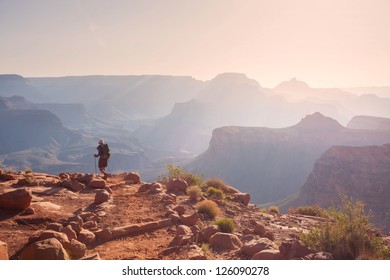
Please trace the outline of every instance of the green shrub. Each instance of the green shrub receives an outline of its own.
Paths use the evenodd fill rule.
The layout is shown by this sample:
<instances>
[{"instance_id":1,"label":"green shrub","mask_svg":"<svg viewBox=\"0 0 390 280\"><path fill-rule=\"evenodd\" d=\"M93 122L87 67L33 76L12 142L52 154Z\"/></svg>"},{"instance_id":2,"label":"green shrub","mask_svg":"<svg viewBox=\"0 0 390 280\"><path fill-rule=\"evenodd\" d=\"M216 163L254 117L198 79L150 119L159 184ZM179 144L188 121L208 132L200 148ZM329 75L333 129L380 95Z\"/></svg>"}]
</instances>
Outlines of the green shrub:
<instances>
[{"instance_id":1,"label":"green shrub","mask_svg":"<svg viewBox=\"0 0 390 280\"><path fill-rule=\"evenodd\" d=\"M217 189L213 187L209 187L206 192L208 196L213 197L215 197L219 199L224 199L224 193L219 189Z\"/></svg>"},{"instance_id":2,"label":"green shrub","mask_svg":"<svg viewBox=\"0 0 390 280\"><path fill-rule=\"evenodd\" d=\"M324 209L319 206L300 206L302 207L293 208L288 211L291 214L299 214L303 215L321 217L325 218L327 217L327 213L325 209Z\"/></svg>"},{"instance_id":3,"label":"green shrub","mask_svg":"<svg viewBox=\"0 0 390 280\"><path fill-rule=\"evenodd\" d=\"M200 202L199 202L196 207L197 211L200 213L206 214L212 219L213 219L220 214L220 210L218 206L214 201L210 200L205 200Z\"/></svg>"},{"instance_id":4,"label":"green shrub","mask_svg":"<svg viewBox=\"0 0 390 280\"><path fill-rule=\"evenodd\" d=\"M187 194L192 200L196 200L201 196L202 192L200 187L196 185L192 186L187 189Z\"/></svg>"},{"instance_id":5,"label":"green shrub","mask_svg":"<svg viewBox=\"0 0 390 280\"><path fill-rule=\"evenodd\" d=\"M279 215L280 213L280 211L278 207L274 205L271 205L268 209L268 213L274 215Z\"/></svg>"},{"instance_id":6,"label":"green shrub","mask_svg":"<svg viewBox=\"0 0 390 280\"><path fill-rule=\"evenodd\" d=\"M29 174L33 172L32 171L31 169L27 169L26 171L25 169L25 174Z\"/></svg>"},{"instance_id":7,"label":"green shrub","mask_svg":"<svg viewBox=\"0 0 390 280\"><path fill-rule=\"evenodd\" d=\"M384 246L383 239L374 234L369 221L368 217L364 212L364 204L360 201L355 202L345 196L341 196L342 204L339 209L332 207L327 212L328 218L326 223L320 223L317 227L312 229L308 234L302 235L303 242L308 246L318 250L332 253L335 259L347 259L370 258L386 258L390 257L388 248Z\"/></svg>"},{"instance_id":8,"label":"green shrub","mask_svg":"<svg viewBox=\"0 0 390 280\"><path fill-rule=\"evenodd\" d=\"M214 222L214 224L218 225L221 231L225 233L230 233L234 232L235 226L234 221L232 219L228 218L221 218Z\"/></svg>"},{"instance_id":9,"label":"green shrub","mask_svg":"<svg viewBox=\"0 0 390 280\"><path fill-rule=\"evenodd\" d=\"M196 185L200 186L203 185L204 179L203 175L198 176L198 175L193 174L183 169L179 166L176 166L172 164L167 164L166 168L167 168L168 175L163 175L160 179L163 181L165 181L176 178L181 178L185 180L189 186Z\"/></svg>"}]
</instances>

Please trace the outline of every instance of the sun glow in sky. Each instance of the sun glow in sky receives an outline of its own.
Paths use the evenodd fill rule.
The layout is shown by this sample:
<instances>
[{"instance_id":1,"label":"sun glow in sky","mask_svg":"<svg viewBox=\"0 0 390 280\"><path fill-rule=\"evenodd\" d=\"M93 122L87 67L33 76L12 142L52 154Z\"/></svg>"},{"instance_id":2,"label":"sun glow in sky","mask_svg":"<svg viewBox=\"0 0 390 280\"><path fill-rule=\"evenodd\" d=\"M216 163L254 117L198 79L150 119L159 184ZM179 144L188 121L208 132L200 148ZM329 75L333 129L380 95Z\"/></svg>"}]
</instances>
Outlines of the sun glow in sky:
<instances>
[{"instance_id":1,"label":"sun glow in sky","mask_svg":"<svg viewBox=\"0 0 390 280\"><path fill-rule=\"evenodd\" d=\"M189 75L202 80L208 80L223 72L239 72L259 81L261 85L272 87L285 80L295 77L317 87L390 85L390 1L386 0L115 0L111 1L99 0L0 0L0 73L14 73L29 77L103 74L108 75L158 74L177 75Z\"/></svg>"}]
</instances>

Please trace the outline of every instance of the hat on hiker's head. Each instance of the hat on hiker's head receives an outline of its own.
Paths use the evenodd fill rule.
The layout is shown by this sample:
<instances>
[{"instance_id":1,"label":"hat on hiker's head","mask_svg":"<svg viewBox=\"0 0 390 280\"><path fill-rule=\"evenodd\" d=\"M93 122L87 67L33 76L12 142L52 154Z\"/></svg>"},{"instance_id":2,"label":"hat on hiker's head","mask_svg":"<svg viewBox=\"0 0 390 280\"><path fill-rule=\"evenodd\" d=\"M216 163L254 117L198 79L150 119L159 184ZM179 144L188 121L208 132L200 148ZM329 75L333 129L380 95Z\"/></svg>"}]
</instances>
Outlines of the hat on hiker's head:
<instances>
[{"instance_id":1,"label":"hat on hiker's head","mask_svg":"<svg viewBox=\"0 0 390 280\"><path fill-rule=\"evenodd\" d=\"M101 138L98 142L100 144L104 144L104 142Z\"/></svg>"}]
</instances>

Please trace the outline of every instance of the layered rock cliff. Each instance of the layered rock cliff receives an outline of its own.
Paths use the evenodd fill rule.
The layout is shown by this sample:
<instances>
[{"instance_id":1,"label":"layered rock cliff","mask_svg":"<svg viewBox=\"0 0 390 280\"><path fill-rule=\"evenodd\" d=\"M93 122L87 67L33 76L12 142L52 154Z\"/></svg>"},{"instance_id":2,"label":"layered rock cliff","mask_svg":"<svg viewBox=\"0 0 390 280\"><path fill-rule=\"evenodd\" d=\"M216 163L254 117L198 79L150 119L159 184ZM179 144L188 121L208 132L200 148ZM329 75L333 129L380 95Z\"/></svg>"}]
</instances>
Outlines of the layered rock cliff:
<instances>
[{"instance_id":1,"label":"layered rock cliff","mask_svg":"<svg viewBox=\"0 0 390 280\"><path fill-rule=\"evenodd\" d=\"M373 214L374 222L386 232L390 232L390 144L378 146L350 147L340 146L331 147L317 160L312 171L300 192L299 203L309 205L319 205L323 207L329 207L333 204L337 205L340 201L340 194L346 195L362 201L366 204L366 210L372 210Z\"/></svg>"}]
</instances>

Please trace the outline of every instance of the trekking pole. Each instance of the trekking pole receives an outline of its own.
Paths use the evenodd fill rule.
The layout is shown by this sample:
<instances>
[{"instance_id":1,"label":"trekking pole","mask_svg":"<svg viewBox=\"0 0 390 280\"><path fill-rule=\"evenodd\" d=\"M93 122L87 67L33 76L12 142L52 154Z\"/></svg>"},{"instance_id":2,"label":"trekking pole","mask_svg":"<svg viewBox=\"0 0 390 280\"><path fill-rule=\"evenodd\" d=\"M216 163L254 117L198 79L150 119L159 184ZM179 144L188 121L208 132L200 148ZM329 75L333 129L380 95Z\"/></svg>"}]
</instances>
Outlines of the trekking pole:
<instances>
[{"instance_id":1,"label":"trekking pole","mask_svg":"<svg viewBox=\"0 0 390 280\"><path fill-rule=\"evenodd\" d=\"M96 175L97 174L97 170L96 157L94 156L95 170Z\"/></svg>"}]
</instances>

